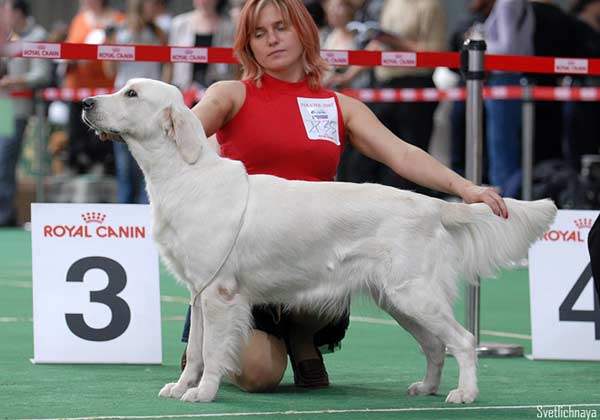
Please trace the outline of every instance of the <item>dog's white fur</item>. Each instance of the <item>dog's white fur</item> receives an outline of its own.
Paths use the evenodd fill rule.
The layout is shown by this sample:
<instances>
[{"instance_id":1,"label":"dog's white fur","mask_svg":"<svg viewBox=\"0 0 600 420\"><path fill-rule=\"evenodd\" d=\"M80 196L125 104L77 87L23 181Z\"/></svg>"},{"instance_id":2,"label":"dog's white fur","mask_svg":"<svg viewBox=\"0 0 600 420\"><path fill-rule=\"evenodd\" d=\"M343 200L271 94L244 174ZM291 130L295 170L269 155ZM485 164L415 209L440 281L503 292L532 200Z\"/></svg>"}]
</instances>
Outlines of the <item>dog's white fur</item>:
<instances>
[{"instance_id":1,"label":"dog's white fur","mask_svg":"<svg viewBox=\"0 0 600 420\"><path fill-rule=\"evenodd\" d=\"M239 351L251 324L250 305L281 302L291 308L304 308L334 317L347 308L342 303L354 292L366 292L418 340L427 358L426 377L407 388L410 395L434 394L439 388L446 346L457 359L460 371L457 389L449 392L447 403L469 403L477 398L476 355L474 338L453 317L452 304L459 277L472 281L478 276L486 276L526 255L529 245L547 229L555 217L556 207L550 200L528 202L506 199L510 217L506 220L494 215L487 205L451 203L410 192L373 184L289 181L266 175L248 176L242 163L219 157L208 145L200 122L185 105L177 88L157 81L134 79L116 94L93 97L93 108L84 111L83 119L100 133L117 133L124 139L145 175L152 211L152 231L162 256L177 278L188 285L192 297L206 287L192 308L192 325L188 348L188 363L177 383L166 384L159 396L179 398L185 401L213 401L223 374L237 372Z\"/></svg>"}]
</instances>

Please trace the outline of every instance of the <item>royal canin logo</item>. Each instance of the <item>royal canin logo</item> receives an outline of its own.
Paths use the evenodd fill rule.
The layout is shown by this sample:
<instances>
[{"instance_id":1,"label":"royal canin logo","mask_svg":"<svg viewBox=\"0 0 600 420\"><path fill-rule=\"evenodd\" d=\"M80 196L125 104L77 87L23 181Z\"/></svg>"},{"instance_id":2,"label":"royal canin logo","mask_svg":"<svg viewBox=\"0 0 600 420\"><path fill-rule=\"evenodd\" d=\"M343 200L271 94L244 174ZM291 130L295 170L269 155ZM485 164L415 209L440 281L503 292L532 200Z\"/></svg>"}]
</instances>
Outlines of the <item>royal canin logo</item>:
<instances>
[{"instance_id":1,"label":"royal canin logo","mask_svg":"<svg viewBox=\"0 0 600 420\"><path fill-rule=\"evenodd\" d=\"M107 215L100 212L87 212L80 215L85 224L76 224L70 225L66 224L48 225L44 225L43 230L43 236L47 238L99 238L142 239L146 238L146 226L122 226L104 225Z\"/></svg>"},{"instance_id":2,"label":"royal canin logo","mask_svg":"<svg viewBox=\"0 0 600 420\"><path fill-rule=\"evenodd\" d=\"M553 242L586 242L586 240L582 234L582 229L590 229L593 224L593 220L589 218L580 218L573 221L578 230L551 230L547 232L543 235L543 240Z\"/></svg>"},{"instance_id":3,"label":"royal canin logo","mask_svg":"<svg viewBox=\"0 0 600 420\"><path fill-rule=\"evenodd\" d=\"M135 61L135 46L116 46L98 45L97 58L100 60L106 60L129 61Z\"/></svg>"},{"instance_id":4,"label":"royal canin logo","mask_svg":"<svg viewBox=\"0 0 600 420\"><path fill-rule=\"evenodd\" d=\"M171 50L171 62L180 62L203 63L208 63L208 50L205 48L177 48L173 47Z\"/></svg>"},{"instance_id":5,"label":"royal canin logo","mask_svg":"<svg viewBox=\"0 0 600 420\"><path fill-rule=\"evenodd\" d=\"M347 51L338 51L324 50L320 52L322 57L326 60L328 64L335 65L349 65L349 56Z\"/></svg>"},{"instance_id":6,"label":"royal canin logo","mask_svg":"<svg viewBox=\"0 0 600 420\"><path fill-rule=\"evenodd\" d=\"M61 44L37 43L33 43L25 42L23 44L22 57L27 58L34 58L38 57L45 58L57 58L57 59L61 57Z\"/></svg>"},{"instance_id":7,"label":"royal canin logo","mask_svg":"<svg viewBox=\"0 0 600 420\"><path fill-rule=\"evenodd\" d=\"M412 52L389 52L383 51L381 58L381 64L384 66L414 67L416 66L417 62L417 57L416 53Z\"/></svg>"}]
</instances>

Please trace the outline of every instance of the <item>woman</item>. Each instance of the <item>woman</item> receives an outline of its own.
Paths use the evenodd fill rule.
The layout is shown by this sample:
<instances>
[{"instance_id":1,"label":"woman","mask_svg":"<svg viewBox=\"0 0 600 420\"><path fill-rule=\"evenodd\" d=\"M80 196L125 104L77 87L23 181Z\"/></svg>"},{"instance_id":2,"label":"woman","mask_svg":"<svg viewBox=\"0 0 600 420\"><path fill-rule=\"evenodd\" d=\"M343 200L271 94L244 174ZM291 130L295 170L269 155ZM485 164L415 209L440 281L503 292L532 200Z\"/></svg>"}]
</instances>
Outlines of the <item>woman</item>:
<instances>
[{"instance_id":1,"label":"woman","mask_svg":"<svg viewBox=\"0 0 600 420\"><path fill-rule=\"evenodd\" d=\"M146 5L155 1L153 0L127 0L127 7L126 24L114 30L107 29L107 44L165 45L167 41L167 35L153 22L154 16L148 12L152 10ZM118 184L117 193L117 202L122 203L134 203L141 204L148 203L143 175L125 144L121 142L114 142L113 146L115 158L115 165ZM159 80L161 79L161 62L143 62L135 61L127 62L103 61L105 73L115 78L114 88L117 90L124 86L129 79L137 77L144 77Z\"/></svg>"},{"instance_id":2,"label":"woman","mask_svg":"<svg viewBox=\"0 0 600 420\"><path fill-rule=\"evenodd\" d=\"M330 29L322 38L321 48L327 50L355 50L360 49L359 42L354 32L348 29L348 24L352 21L357 9L355 3L351 0L327 0L324 5L327 22ZM349 84L342 86L333 86L325 80L324 84L333 88L346 87L354 89L366 88L370 83L370 76L367 71L351 81ZM326 78L333 76L335 74L342 74L349 68L337 67L331 73L327 74Z\"/></svg>"},{"instance_id":3,"label":"woman","mask_svg":"<svg viewBox=\"0 0 600 420\"><path fill-rule=\"evenodd\" d=\"M320 83L327 66L320 56L318 30L300 0L248 0L242 11L234 49L244 69L242 81L223 81L211 85L202 99L193 109L209 137L215 133L223 156L243 161L250 174L270 174L289 179L319 181L333 181L346 135L354 147L366 155L385 164L402 176L427 187L460 196L468 203L486 202L496 215L508 217L506 207L501 197L491 188L478 187L445 167L423 151L399 139L383 126L364 104L352 98L322 88ZM231 381L245 391L271 391L281 381L287 363L286 342L297 385L327 386L328 378L314 336L324 325L317 315L306 313L280 313L276 308L258 313L254 308L255 326L241 354L241 373ZM335 341L326 337L320 343Z\"/></svg>"},{"instance_id":4,"label":"woman","mask_svg":"<svg viewBox=\"0 0 600 420\"><path fill-rule=\"evenodd\" d=\"M113 173L114 157L111 144L94 141L94 135L81 120L82 106L80 102L72 102L69 106L70 110L69 129L69 166L77 173L86 173L100 165L101 169L109 173ZM105 28L121 23L124 19L124 15L110 7L109 0L83 0L81 10L73 19L70 25L66 43L73 43L99 44L105 42ZM112 88L114 84L114 79L105 73L101 61L96 61L82 60L78 61L70 61L67 66L63 88Z\"/></svg>"},{"instance_id":5,"label":"woman","mask_svg":"<svg viewBox=\"0 0 600 420\"><path fill-rule=\"evenodd\" d=\"M227 1L221 0L194 0L194 10L174 17L172 21L169 37L169 45L179 47L230 47L233 41L234 29L233 23L227 16L222 13ZM165 64L163 75L163 80L173 84L185 91L193 85L199 88L204 88L216 81L233 77L233 66L225 64L183 63Z\"/></svg>"}]
</instances>

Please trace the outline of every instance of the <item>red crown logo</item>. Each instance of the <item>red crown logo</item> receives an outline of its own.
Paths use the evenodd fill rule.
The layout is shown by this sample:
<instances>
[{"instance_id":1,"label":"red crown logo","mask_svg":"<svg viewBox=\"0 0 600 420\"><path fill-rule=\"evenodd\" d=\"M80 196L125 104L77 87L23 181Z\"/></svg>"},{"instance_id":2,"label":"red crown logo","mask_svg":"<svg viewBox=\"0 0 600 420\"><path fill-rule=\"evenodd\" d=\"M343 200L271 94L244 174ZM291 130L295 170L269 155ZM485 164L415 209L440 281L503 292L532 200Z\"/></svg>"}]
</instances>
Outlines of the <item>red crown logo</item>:
<instances>
[{"instance_id":1,"label":"red crown logo","mask_svg":"<svg viewBox=\"0 0 600 420\"><path fill-rule=\"evenodd\" d=\"M85 223L103 223L106 217L106 215L102 213L96 212L87 212L81 215L81 216Z\"/></svg>"},{"instance_id":2,"label":"red crown logo","mask_svg":"<svg viewBox=\"0 0 600 420\"><path fill-rule=\"evenodd\" d=\"M578 229L581 229L586 228L591 229L591 228L593 224L593 220L590 218L582 218L580 219L575 219L574 222Z\"/></svg>"}]
</instances>

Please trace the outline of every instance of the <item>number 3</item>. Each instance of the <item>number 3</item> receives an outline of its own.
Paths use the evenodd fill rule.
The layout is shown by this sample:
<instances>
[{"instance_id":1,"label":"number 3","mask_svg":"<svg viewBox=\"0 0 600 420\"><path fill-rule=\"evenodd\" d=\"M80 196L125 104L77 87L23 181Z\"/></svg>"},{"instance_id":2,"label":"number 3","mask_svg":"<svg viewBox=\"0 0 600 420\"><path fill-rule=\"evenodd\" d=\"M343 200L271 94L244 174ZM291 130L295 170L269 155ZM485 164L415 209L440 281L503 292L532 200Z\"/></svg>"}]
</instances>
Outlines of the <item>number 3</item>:
<instances>
[{"instance_id":1,"label":"number 3","mask_svg":"<svg viewBox=\"0 0 600 420\"><path fill-rule=\"evenodd\" d=\"M71 313L65 314L67 326L75 335L85 340L99 342L112 340L123 334L127 329L130 323L131 317L130 309L126 301L116 295L126 287L127 277L125 270L117 261L104 257L86 257L77 261L69 268L66 278L66 282L83 282L85 273L91 269L101 269L108 275L108 284L105 289L97 291L90 291L90 301L104 304L111 309L111 321L106 327L97 329L87 325L84 320L83 314L75 314Z\"/></svg>"}]
</instances>

